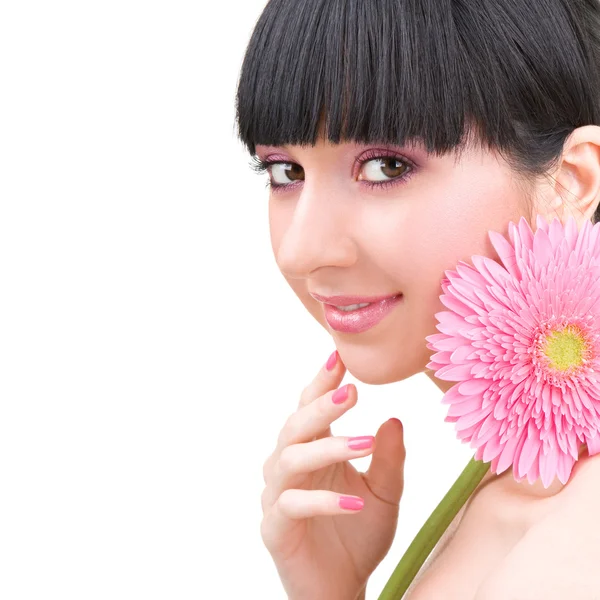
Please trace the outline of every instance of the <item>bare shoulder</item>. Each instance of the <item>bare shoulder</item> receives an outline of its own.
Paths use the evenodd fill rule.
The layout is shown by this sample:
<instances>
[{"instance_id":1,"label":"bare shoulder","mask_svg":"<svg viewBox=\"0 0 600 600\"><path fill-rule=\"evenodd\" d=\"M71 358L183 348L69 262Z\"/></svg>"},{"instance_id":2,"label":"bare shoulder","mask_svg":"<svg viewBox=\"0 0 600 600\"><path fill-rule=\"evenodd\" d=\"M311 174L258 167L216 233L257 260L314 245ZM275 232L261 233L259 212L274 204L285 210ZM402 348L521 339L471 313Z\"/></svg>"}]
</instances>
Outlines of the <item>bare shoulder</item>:
<instances>
[{"instance_id":1,"label":"bare shoulder","mask_svg":"<svg viewBox=\"0 0 600 600\"><path fill-rule=\"evenodd\" d=\"M598 516L598 500L600 492L600 454L576 463L570 480L557 497L552 510L530 527L519 541L482 582L473 600L565 600L600 600L600 520Z\"/></svg>"},{"instance_id":2,"label":"bare shoulder","mask_svg":"<svg viewBox=\"0 0 600 600\"><path fill-rule=\"evenodd\" d=\"M447 600L472 600L477 589L485 577L510 550L521 537L526 526L526 512L521 503L515 506L501 485L501 477L487 475L459 514L453 527L447 532L434 553L426 563L405 596L411 600L436 600L440 598Z\"/></svg>"},{"instance_id":3,"label":"bare shoulder","mask_svg":"<svg viewBox=\"0 0 600 600\"><path fill-rule=\"evenodd\" d=\"M454 538L457 529L465 513L466 504L459 511L431 553L426 560L406 591L404 596L404 600L417 600L426 598L429 593L425 585L432 585L427 583L431 579L432 568L446 549L450 541Z\"/></svg>"},{"instance_id":4,"label":"bare shoulder","mask_svg":"<svg viewBox=\"0 0 600 600\"><path fill-rule=\"evenodd\" d=\"M566 486L556 480L547 490L539 480L532 484L515 481L510 471L484 479L472 496L456 525L423 568L407 593L410 600L560 600L600 600L600 520L597 516L600 493L600 454L593 456L581 455Z\"/></svg>"}]
</instances>

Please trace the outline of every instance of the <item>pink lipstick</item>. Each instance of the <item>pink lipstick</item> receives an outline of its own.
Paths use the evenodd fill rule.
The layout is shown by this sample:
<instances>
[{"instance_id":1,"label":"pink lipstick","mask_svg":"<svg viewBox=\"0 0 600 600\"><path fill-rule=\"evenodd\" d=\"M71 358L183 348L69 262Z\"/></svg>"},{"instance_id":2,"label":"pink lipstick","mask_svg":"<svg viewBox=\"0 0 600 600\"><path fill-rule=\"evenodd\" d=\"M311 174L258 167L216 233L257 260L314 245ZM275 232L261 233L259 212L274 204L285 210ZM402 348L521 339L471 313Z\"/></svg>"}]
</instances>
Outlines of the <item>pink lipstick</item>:
<instances>
[{"instance_id":1,"label":"pink lipstick","mask_svg":"<svg viewBox=\"0 0 600 600\"><path fill-rule=\"evenodd\" d=\"M341 310L330 304L324 303L325 316L328 323L334 330L346 333L360 333L373 327L381 321L402 301L403 295L400 295L388 297L372 302L366 306L349 311ZM344 306L341 301L338 306ZM345 305L350 305L347 301Z\"/></svg>"}]
</instances>

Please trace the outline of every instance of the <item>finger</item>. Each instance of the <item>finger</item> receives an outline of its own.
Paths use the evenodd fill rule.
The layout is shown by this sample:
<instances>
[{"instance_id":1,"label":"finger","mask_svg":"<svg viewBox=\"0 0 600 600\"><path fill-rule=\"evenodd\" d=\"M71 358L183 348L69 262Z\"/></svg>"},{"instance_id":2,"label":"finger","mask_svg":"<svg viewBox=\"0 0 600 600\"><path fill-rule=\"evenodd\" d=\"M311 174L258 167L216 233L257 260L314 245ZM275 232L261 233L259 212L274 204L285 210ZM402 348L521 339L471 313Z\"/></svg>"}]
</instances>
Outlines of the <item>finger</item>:
<instances>
[{"instance_id":1,"label":"finger","mask_svg":"<svg viewBox=\"0 0 600 600\"><path fill-rule=\"evenodd\" d=\"M276 448L267 459L263 466L263 479L266 485L272 477L273 468L278 460L283 449L293 444L306 443L331 436L330 424L355 405L357 400L357 390L353 384L347 384L336 390L332 390L323 395L316 401L291 414L288 418L278 437Z\"/></svg>"},{"instance_id":2,"label":"finger","mask_svg":"<svg viewBox=\"0 0 600 600\"><path fill-rule=\"evenodd\" d=\"M274 453L276 460L284 448L294 444L310 442L314 439L326 437L324 432L330 432L330 424L337 419L356 404L357 398L356 385L349 383L339 388L328 391L314 401L290 415L287 420L279 435L276 449Z\"/></svg>"},{"instance_id":3,"label":"finger","mask_svg":"<svg viewBox=\"0 0 600 600\"><path fill-rule=\"evenodd\" d=\"M263 465L263 479L266 484L269 478L269 474L281 451L287 444L312 441L319 438L331 436L330 421L319 419L318 429L312 428L310 435L304 435L302 429L302 423L306 421L305 412L300 418L296 418L295 414L310 405L324 394L331 391L332 395L342 380L346 369L336 349L323 365L311 383L305 387L301 393L298 408L286 421L280 433L274 450Z\"/></svg>"},{"instance_id":4,"label":"finger","mask_svg":"<svg viewBox=\"0 0 600 600\"><path fill-rule=\"evenodd\" d=\"M393 504L399 504L404 488L404 470L406 454L403 425L398 419L393 418L382 424L378 430L376 436L375 449L368 469L364 476L365 480L368 484L371 491L381 499Z\"/></svg>"},{"instance_id":5,"label":"finger","mask_svg":"<svg viewBox=\"0 0 600 600\"><path fill-rule=\"evenodd\" d=\"M263 495L263 511L266 511L270 504L274 503L284 490L291 488L297 488L303 485L307 477L318 470L340 462L366 456L373 452L375 441L374 436L361 436L357 437L329 437L307 443L290 445L283 449L278 460L273 467L273 477Z\"/></svg>"},{"instance_id":6,"label":"finger","mask_svg":"<svg viewBox=\"0 0 600 600\"><path fill-rule=\"evenodd\" d=\"M330 390L337 388L340 384L346 371L345 367L336 349L329 358L335 357L335 363L330 371L327 369L327 362L323 364L314 378L301 392L298 407L299 409L309 404Z\"/></svg>"},{"instance_id":7,"label":"finger","mask_svg":"<svg viewBox=\"0 0 600 600\"><path fill-rule=\"evenodd\" d=\"M326 490L311 490L287 489L280 496L264 517L261 523L261 536L266 547L272 552L279 551L293 528L303 525L303 520L312 517L322 515L349 514L360 512L364 504L364 500L356 496L349 496Z\"/></svg>"},{"instance_id":8,"label":"finger","mask_svg":"<svg viewBox=\"0 0 600 600\"><path fill-rule=\"evenodd\" d=\"M331 393L335 393L335 389L339 387L346 371L346 369L337 351L335 351L329 358L325 366L325 373L328 373L337 369L339 364L341 371L341 377L337 378L333 375L333 382L337 385L328 387L327 391L334 391ZM331 426L331 422L325 427L316 433L311 440L316 440L332 436ZM309 389L308 393L310 398L311 391ZM328 392L323 392L323 394Z\"/></svg>"}]
</instances>

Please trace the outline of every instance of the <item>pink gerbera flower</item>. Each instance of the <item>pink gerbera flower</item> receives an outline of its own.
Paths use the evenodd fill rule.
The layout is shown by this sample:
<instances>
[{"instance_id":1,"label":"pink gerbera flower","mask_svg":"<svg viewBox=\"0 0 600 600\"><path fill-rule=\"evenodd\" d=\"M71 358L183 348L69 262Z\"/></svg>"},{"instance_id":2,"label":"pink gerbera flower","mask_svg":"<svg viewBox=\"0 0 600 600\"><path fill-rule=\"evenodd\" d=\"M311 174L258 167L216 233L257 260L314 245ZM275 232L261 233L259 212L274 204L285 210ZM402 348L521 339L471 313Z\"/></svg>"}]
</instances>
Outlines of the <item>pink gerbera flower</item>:
<instances>
[{"instance_id":1,"label":"pink gerbera flower","mask_svg":"<svg viewBox=\"0 0 600 600\"><path fill-rule=\"evenodd\" d=\"M491 471L500 474L512 465L515 479L520 482L526 476L531 484L540 477L546 489L557 475L564 485L568 480L582 444L586 443L590 456L600 451L600 338L600 225L586 221L579 232L574 217L569 217L565 226L556 217L550 225L539 215L535 234L524 217L508 226L510 242L497 232L488 232L491 242L503 264L486 257L474 255L471 266L461 261L454 271L447 271L440 300L450 310L436 313L438 334L427 336L427 347L436 352L428 365L439 379L458 382L445 395L442 402L450 405L445 420L454 423L459 439L476 449L475 459L491 464Z\"/></svg>"}]
</instances>

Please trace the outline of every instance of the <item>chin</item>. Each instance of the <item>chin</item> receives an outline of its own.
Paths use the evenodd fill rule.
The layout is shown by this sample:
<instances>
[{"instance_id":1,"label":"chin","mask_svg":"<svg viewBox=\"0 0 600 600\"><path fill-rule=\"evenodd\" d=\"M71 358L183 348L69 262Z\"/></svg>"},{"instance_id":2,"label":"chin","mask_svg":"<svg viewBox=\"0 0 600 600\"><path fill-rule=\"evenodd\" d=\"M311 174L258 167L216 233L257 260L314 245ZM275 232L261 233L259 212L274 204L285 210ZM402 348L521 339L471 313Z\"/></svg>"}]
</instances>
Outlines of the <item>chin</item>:
<instances>
[{"instance_id":1,"label":"chin","mask_svg":"<svg viewBox=\"0 0 600 600\"><path fill-rule=\"evenodd\" d=\"M339 354L346 367L347 371L360 382L371 385L382 385L404 380L424 370L424 366L412 362L406 360L406 356L402 355L396 356L390 355L388 360L382 360L379 353L371 359L358 352L355 359L352 351L344 353L343 345L341 349L338 347Z\"/></svg>"},{"instance_id":2,"label":"chin","mask_svg":"<svg viewBox=\"0 0 600 600\"><path fill-rule=\"evenodd\" d=\"M319 315L315 317L319 323L331 337L338 352L348 372L360 382L371 385L382 385L404 380L424 371L431 358L431 352L424 345L419 352L419 348L413 349L408 345L397 344L386 348L382 345L374 344L369 345L350 338L344 339L338 339L335 331L331 330L326 320Z\"/></svg>"}]
</instances>

